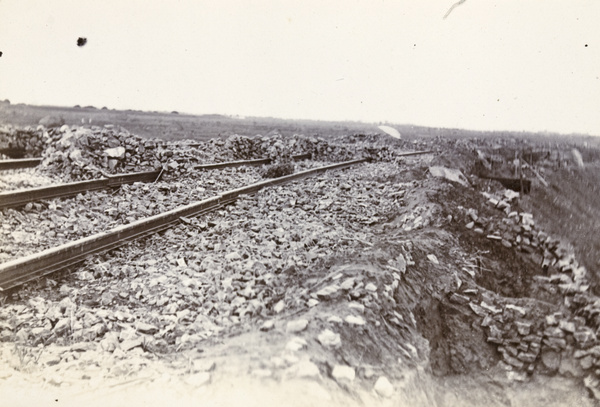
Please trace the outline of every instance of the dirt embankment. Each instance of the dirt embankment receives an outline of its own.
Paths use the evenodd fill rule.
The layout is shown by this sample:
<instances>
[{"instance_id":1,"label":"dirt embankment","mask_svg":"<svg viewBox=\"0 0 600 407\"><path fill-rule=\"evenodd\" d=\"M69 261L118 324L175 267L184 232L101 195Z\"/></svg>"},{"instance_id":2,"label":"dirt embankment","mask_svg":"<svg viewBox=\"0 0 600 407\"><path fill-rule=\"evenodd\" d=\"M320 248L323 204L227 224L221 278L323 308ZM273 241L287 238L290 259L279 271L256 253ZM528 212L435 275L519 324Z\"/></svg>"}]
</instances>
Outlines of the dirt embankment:
<instances>
[{"instance_id":1,"label":"dirt embankment","mask_svg":"<svg viewBox=\"0 0 600 407\"><path fill-rule=\"evenodd\" d=\"M523 205L526 210L531 211L549 233L558 237L567 244L571 245L578 258L592 276L591 281L593 292L600 296L600 167L593 164L583 169L571 168L548 172L546 176L550 186L546 188L542 187L535 188L529 196L524 197Z\"/></svg>"}]
</instances>

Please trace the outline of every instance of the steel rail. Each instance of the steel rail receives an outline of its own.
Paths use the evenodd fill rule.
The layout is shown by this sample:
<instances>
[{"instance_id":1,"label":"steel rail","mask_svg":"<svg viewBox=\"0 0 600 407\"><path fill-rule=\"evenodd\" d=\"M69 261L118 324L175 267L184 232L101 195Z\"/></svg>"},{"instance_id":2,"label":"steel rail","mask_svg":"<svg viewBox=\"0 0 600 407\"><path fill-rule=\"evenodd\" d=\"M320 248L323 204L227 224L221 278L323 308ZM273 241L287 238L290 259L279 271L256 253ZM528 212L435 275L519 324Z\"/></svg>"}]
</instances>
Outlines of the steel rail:
<instances>
[{"instance_id":1,"label":"steel rail","mask_svg":"<svg viewBox=\"0 0 600 407\"><path fill-rule=\"evenodd\" d=\"M433 150L428 150L426 151L419 151L402 153L397 155L399 157L407 156L420 155L424 154L435 153L435 151Z\"/></svg>"},{"instance_id":2,"label":"steel rail","mask_svg":"<svg viewBox=\"0 0 600 407\"><path fill-rule=\"evenodd\" d=\"M27 158L23 159L0 160L0 171L35 167L39 165L42 159L40 158Z\"/></svg>"},{"instance_id":3,"label":"steel rail","mask_svg":"<svg viewBox=\"0 0 600 407\"><path fill-rule=\"evenodd\" d=\"M262 159L244 160L218 163L206 164L194 166L194 169L203 170L221 169L222 168L244 166L251 166L267 164L271 163L273 159L267 158ZM294 161L312 158L310 152L305 154L291 156Z\"/></svg>"},{"instance_id":4,"label":"steel rail","mask_svg":"<svg viewBox=\"0 0 600 407\"><path fill-rule=\"evenodd\" d=\"M212 211L233 202L241 195L247 195L255 193L263 188L285 183L330 170L346 168L350 166L368 161L368 159L358 159L312 169L281 177L267 180L225 192L216 196L179 207L166 212L116 227L104 232L80 239L27 256L9 261L0 265L0 291L11 289L38 278L66 268L82 262L87 256L107 251L123 245L130 241L142 238L166 229L180 222L182 218L188 218Z\"/></svg>"},{"instance_id":5,"label":"steel rail","mask_svg":"<svg viewBox=\"0 0 600 407\"><path fill-rule=\"evenodd\" d=\"M191 143L185 144L187 143L183 143L181 144L160 144L162 145L160 146L174 148L172 147L178 148L187 147L191 148L195 148L203 146L203 143Z\"/></svg>"},{"instance_id":6,"label":"steel rail","mask_svg":"<svg viewBox=\"0 0 600 407\"><path fill-rule=\"evenodd\" d=\"M126 174L120 174L109 176L106 178L83 181L64 184L2 192L0 194L0 209L11 207L16 207L24 205L28 203L48 199L72 196L85 192L118 187L124 184L130 184L136 182L151 182L156 181L161 173L157 171Z\"/></svg>"}]
</instances>

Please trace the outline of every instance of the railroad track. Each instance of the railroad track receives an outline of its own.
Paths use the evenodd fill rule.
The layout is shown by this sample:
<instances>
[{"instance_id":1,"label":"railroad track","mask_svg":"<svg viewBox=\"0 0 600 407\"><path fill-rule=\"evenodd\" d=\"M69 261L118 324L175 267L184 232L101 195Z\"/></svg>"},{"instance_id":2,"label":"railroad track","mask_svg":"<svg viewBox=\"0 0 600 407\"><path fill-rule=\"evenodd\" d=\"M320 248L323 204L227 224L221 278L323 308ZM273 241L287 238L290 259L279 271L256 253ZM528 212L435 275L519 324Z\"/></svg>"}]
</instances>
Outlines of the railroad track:
<instances>
[{"instance_id":1,"label":"railroad track","mask_svg":"<svg viewBox=\"0 0 600 407\"><path fill-rule=\"evenodd\" d=\"M265 158L266 159L244 160L236 161L232 162L216 163L199 165L195 166L194 169L203 170L222 169L220 168L243 166L249 166L269 164L273 161L269 158ZM304 154L291 156L294 161L298 161L306 159L310 159L312 155L309 153Z\"/></svg>"},{"instance_id":2,"label":"railroad track","mask_svg":"<svg viewBox=\"0 0 600 407\"><path fill-rule=\"evenodd\" d=\"M125 184L130 184L136 182L153 182L159 180L161 172L157 171L126 174L109 175L105 178L55 185L4 192L0 193L0 209L12 207L17 207L25 205L29 203L53 198L74 196L85 192L118 187ZM226 162L196 166L195 169L202 170L209 170L243 166L247 165L252 166L256 165L269 164L273 160L268 159L263 159ZM311 158L311 153L292 156L295 161L297 161Z\"/></svg>"},{"instance_id":3,"label":"railroad track","mask_svg":"<svg viewBox=\"0 0 600 407\"><path fill-rule=\"evenodd\" d=\"M122 185L137 182L152 182L156 181L160 178L161 172L159 171L119 174L104 178L42 187L23 189L14 191L0 192L0 209L12 207L17 207L25 205L29 203L47 199L72 196L85 192L111 188L116 188Z\"/></svg>"},{"instance_id":4,"label":"railroad track","mask_svg":"<svg viewBox=\"0 0 600 407\"><path fill-rule=\"evenodd\" d=\"M30 168L38 166L41 162L43 158L27 158L23 159L14 159L0 160L0 171ZM248 165L257 165L268 164L272 162L272 160L268 158L263 159L244 160L229 162L199 165L194 168L196 169L215 169ZM293 160L297 161L311 158L311 153L292 156Z\"/></svg>"},{"instance_id":5,"label":"railroad track","mask_svg":"<svg viewBox=\"0 0 600 407\"><path fill-rule=\"evenodd\" d=\"M24 159L20 159L0 160L0 171L9 170L21 169L26 168L30 168L38 166L42 160L41 158L26 158Z\"/></svg>"},{"instance_id":6,"label":"railroad track","mask_svg":"<svg viewBox=\"0 0 600 407\"><path fill-rule=\"evenodd\" d=\"M246 166L269 164L273 161L267 157L263 159L244 160L228 162L197 165L193 168L200 170L204 170L217 169L229 167ZM26 159L22 159L0 160L0 171L5 170L10 170L36 167L43 160L40 158L28 158ZM425 154L434 153L434 151L420 151L403 153L398 155L399 157L406 156L420 155ZM292 156L293 160L297 161L311 158L311 153ZM191 145L189 146L193 147L196 145Z\"/></svg>"},{"instance_id":7,"label":"railroad track","mask_svg":"<svg viewBox=\"0 0 600 407\"><path fill-rule=\"evenodd\" d=\"M435 151L433 150L428 150L424 151L418 151L402 153L397 155L399 157L410 156L428 154L435 153Z\"/></svg>"},{"instance_id":8,"label":"railroad track","mask_svg":"<svg viewBox=\"0 0 600 407\"><path fill-rule=\"evenodd\" d=\"M253 194L264 188L282 184L330 170L341 169L369 161L368 159L357 159L316 168L277 178L270 179L225 192L204 200L191 203L177 208L99 233L27 256L9 261L0 265L0 291L5 291L79 263L86 259L90 255L108 251L121 246L131 241L143 238L166 229L189 217L194 217L220 208L235 201L239 196Z\"/></svg>"}]
</instances>

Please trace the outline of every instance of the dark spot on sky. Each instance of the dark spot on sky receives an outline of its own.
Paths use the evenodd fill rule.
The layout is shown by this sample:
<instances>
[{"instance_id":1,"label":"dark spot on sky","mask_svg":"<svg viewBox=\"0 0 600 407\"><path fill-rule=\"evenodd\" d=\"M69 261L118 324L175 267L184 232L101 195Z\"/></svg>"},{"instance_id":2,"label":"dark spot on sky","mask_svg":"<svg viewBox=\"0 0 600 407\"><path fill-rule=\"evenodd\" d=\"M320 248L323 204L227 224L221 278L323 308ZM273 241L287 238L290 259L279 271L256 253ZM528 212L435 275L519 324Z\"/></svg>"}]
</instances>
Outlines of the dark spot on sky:
<instances>
[{"instance_id":1,"label":"dark spot on sky","mask_svg":"<svg viewBox=\"0 0 600 407\"><path fill-rule=\"evenodd\" d=\"M588 47L588 44L585 44L585 47Z\"/></svg>"},{"instance_id":2,"label":"dark spot on sky","mask_svg":"<svg viewBox=\"0 0 600 407\"><path fill-rule=\"evenodd\" d=\"M83 37L79 37L77 40L77 46L81 47L87 44L87 38Z\"/></svg>"},{"instance_id":3,"label":"dark spot on sky","mask_svg":"<svg viewBox=\"0 0 600 407\"><path fill-rule=\"evenodd\" d=\"M3 54L0 50L0 58Z\"/></svg>"}]
</instances>

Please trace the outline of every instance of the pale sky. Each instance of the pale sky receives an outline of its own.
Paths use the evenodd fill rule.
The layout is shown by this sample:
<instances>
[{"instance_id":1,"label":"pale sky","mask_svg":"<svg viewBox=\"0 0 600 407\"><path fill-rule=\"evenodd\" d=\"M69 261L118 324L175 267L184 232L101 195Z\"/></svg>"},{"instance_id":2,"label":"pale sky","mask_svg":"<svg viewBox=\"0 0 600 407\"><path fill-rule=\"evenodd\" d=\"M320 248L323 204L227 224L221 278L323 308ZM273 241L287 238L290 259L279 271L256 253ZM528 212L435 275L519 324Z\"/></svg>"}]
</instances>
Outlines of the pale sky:
<instances>
[{"instance_id":1,"label":"pale sky","mask_svg":"<svg viewBox=\"0 0 600 407\"><path fill-rule=\"evenodd\" d=\"M54 1L0 0L0 98L16 103L95 106L111 108L294 118L380 122L487 130L513 130L600 133L600 0L469 0L454 9L447 19L442 18L456 0L333 0L278 0L160 1L148 0ZM77 48L77 37L87 37L87 45Z\"/></svg>"}]
</instances>

